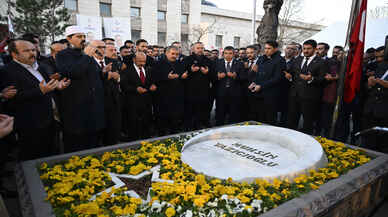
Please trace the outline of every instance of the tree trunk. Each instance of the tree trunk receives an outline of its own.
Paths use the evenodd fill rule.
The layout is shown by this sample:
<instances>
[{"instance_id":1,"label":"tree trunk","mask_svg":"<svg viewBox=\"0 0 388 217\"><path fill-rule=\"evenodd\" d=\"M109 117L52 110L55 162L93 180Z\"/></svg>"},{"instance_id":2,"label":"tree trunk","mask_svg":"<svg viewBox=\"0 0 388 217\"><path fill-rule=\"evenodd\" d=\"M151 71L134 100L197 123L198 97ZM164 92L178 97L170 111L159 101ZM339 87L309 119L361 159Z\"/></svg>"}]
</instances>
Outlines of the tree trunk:
<instances>
[{"instance_id":1,"label":"tree trunk","mask_svg":"<svg viewBox=\"0 0 388 217\"><path fill-rule=\"evenodd\" d=\"M283 0L265 0L263 4L263 7L265 11L265 13L263 17L259 26L256 31L258 37L257 38L258 43L262 45L267 41L275 41L277 40L278 32L279 20L278 16L281 8L283 4Z\"/></svg>"}]
</instances>

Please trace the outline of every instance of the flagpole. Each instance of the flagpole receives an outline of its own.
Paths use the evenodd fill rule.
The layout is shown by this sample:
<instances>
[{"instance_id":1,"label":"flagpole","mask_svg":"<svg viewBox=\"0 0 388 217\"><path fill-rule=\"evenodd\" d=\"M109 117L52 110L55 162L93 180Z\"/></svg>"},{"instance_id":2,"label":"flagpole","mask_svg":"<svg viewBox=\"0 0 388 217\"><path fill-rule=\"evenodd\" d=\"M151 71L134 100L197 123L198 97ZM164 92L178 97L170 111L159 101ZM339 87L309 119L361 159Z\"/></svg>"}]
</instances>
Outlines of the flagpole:
<instances>
[{"instance_id":1,"label":"flagpole","mask_svg":"<svg viewBox=\"0 0 388 217\"><path fill-rule=\"evenodd\" d=\"M354 24L355 20L358 15L360 6L360 0L352 0L351 12L350 13L347 32L345 44L344 49L344 54L342 57L340 69L339 74L340 75L338 83L339 84L337 88L337 95L336 102L333 114L331 127L330 134L330 138L334 138L335 135L336 125L339 115L340 110L341 111L343 103L344 88L345 84L345 80L347 68L347 60L350 53L350 37L352 32L352 28Z\"/></svg>"},{"instance_id":2,"label":"flagpole","mask_svg":"<svg viewBox=\"0 0 388 217\"><path fill-rule=\"evenodd\" d=\"M256 20L256 0L253 0L253 6L252 21L251 26L252 24L252 33L251 44L255 44L256 42L255 43L256 29L255 30L256 26L255 28Z\"/></svg>"}]
</instances>

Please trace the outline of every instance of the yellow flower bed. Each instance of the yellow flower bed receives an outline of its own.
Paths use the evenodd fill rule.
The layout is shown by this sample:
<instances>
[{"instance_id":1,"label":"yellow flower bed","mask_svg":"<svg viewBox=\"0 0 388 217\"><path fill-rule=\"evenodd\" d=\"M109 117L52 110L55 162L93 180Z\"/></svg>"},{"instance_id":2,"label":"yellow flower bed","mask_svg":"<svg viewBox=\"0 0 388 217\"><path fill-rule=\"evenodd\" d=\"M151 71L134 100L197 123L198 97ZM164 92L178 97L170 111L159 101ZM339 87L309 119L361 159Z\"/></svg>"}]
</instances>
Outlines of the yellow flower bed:
<instances>
[{"instance_id":1,"label":"yellow flower bed","mask_svg":"<svg viewBox=\"0 0 388 217\"><path fill-rule=\"evenodd\" d=\"M100 156L73 157L66 161L49 167L45 162L40 166L41 178L47 192L47 200L52 204L56 216L91 216L106 217L110 216L161 217L183 216L187 217L196 216L208 216L212 217L223 216L256 216L306 192L319 188L322 184L343 174L352 169L368 162L370 158L360 151L348 148L342 143L336 142L320 137L316 138L322 145L329 161L328 166L315 171L311 170L308 175L302 175L294 179L295 182L275 180L271 183L264 180L256 180L254 184L238 183L231 180L207 179L204 175L195 173L191 168L180 160L180 150L188 137L181 137L152 142L142 142L142 146L135 150L118 150L111 152L107 152ZM88 200L94 195L113 185L107 172L135 175L160 164L160 178L174 180L174 184L157 182L152 184L151 194L152 198L151 202L145 203L140 199L130 197L124 194L125 188L115 189L111 192L102 194L92 201Z\"/></svg>"}]
</instances>

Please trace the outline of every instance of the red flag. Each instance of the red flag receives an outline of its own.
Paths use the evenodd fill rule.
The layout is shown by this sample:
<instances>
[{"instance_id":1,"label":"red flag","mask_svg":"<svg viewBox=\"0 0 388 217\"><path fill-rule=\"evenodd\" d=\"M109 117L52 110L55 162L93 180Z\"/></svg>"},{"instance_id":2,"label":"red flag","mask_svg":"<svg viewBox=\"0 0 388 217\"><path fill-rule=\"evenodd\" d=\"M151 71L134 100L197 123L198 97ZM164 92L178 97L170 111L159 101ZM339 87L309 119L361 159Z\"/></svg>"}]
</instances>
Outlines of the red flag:
<instances>
[{"instance_id":1,"label":"red flag","mask_svg":"<svg viewBox=\"0 0 388 217\"><path fill-rule=\"evenodd\" d=\"M350 48L348 58L348 62L346 76L345 80L344 101L348 103L352 102L357 92L359 91L362 72L362 66L364 49L365 37L366 26L367 4L367 0L362 0L357 17L352 28L350 39Z\"/></svg>"}]
</instances>

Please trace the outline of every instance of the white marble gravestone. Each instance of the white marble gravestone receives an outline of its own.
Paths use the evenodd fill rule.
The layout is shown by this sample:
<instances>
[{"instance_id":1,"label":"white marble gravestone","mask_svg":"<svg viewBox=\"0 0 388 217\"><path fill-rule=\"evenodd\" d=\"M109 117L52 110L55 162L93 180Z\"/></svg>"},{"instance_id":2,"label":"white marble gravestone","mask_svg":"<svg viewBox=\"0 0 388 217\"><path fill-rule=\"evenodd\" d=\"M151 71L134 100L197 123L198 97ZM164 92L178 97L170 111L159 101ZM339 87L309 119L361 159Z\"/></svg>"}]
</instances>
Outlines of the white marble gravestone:
<instances>
[{"instance_id":1,"label":"white marble gravestone","mask_svg":"<svg viewBox=\"0 0 388 217\"><path fill-rule=\"evenodd\" d=\"M209 177L224 179L231 178L235 181L241 182L245 181L249 183L258 178L265 179L270 181L275 178L282 179L288 178L291 182L295 176L305 173L307 174L310 169L318 169L327 165L327 159L320 143L310 136L290 129L261 125L235 126L216 129L197 135L186 142L182 150L181 158L183 162L189 165L197 172L202 173Z\"/></svg>"}]
</instances>

